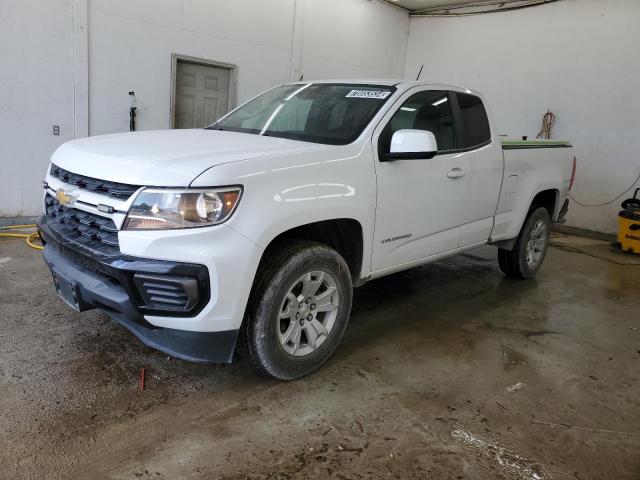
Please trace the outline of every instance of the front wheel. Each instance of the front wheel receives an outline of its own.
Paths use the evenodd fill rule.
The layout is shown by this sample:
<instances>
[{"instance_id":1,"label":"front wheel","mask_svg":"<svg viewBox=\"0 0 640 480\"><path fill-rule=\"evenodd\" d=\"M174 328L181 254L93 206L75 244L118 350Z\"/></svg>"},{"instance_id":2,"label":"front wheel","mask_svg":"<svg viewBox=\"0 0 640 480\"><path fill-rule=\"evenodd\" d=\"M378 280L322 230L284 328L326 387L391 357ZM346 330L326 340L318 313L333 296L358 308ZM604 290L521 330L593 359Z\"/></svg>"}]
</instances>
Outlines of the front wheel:
<instances>
[{"instance_id":1,"label":"front wheel","mask_svg":"<svg viewBox=\"0 0 640 480\"><path fill-rule=\"evenodd\" d=\"M352 299L352 284L348 266L344 260L336 251L320 243L305 241L296 241L276 251L265 263L261 269L244 324L242 335L243 349L257 369L283 380L295 379L311 373L327 361L341 340L350 315Z\"/></svg>"},{"instance_id":2,"label":"front wheel","mask_svg":"<svg viewBox=\"0 0 640 480\"><path fill-rule=\"evenodd\" d=\"M544 207L539 207L531 212L527 218L513 249L511 251L499 249L498 257L501 270L508 276L523 279L528 279L533 277L540 268L546 255L548 247L551 229L551 220L548 212Z\"/></svg>"}]
</instances>

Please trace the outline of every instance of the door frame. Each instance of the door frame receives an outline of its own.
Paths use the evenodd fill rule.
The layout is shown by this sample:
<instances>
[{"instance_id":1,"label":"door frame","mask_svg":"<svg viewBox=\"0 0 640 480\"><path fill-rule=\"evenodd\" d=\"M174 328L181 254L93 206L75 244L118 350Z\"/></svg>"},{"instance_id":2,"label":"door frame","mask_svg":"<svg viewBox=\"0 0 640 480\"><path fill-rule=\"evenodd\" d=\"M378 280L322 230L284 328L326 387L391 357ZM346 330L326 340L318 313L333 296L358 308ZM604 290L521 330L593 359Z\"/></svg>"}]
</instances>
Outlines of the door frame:
<instances>
[{"instance_id":1,"label":"door frame","mask_svg":"<svg viewBox=\"0 0 640 480\"><path fill-rule=\"evenodd\" d=\"M171 71L170 94L170 129L175 129L176 87L177 67L178 61L181 61L224 69L229 70L229 83L228 112L236 107L238 69L237 65L186 55L173 53L171 55Z\"/></svg>"}]
</instances>

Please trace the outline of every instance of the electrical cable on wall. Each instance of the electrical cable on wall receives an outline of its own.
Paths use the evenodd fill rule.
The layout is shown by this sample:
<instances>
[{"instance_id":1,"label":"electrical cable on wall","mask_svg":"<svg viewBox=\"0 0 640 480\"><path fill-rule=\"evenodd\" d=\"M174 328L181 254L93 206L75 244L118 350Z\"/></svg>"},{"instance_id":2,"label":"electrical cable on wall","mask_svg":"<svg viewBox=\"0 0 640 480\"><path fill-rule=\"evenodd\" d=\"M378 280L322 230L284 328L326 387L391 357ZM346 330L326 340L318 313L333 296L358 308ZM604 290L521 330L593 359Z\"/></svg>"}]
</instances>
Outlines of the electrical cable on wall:
<instances>
[{"instance_id":1,"label":"electrical cable on wall","mask_svg":"<svg viewBox=\"0 0 640 480\"><path fill-rule=\"evenodd\" d=\"M631 185L619 195L613 199L607 202L598 204L589 204L583 203L574 198L570 193L569 196L575 203L583 207L601 207L609 205L617 201L623 197L626 193L633 189L640 180L640 173L635 179Z\"/></svg>"},{"instance_id":2,"label":"electrical cable on wall","mask_svg":"<svg viewBox=\"0 0 640 480\"><path fill-rule=\"evenodd\" d=\"M549 110L544 115L541 129L536 137L538 139L550 139L553 127L555 125L556 117L554 113ZM583 207L601 207L609 205L619 200L629 191L634 188L636 184L640 181L640 173L630 186L612 200L603 203L593 204L583 203L574 198L570 193L569 196L575 203Z\"/></svg>"},{"instance_id":3,"label":"electrical cable on wall","mask_svg":"<svg viewBox=\"0 0 640 480\"><path fill-rule=\"evenodd\" d=\"M551 111L547 111L544 115L541 129L536 137L538 139L545 139L547 140L551 138L551 133L556 120L555 114Z\"/></svg>"},{"instance_id":4,"label":"electrical cable on wall","mask_svg":"<svg viewBox=\"0 0 640 480\"><path fill-rule=\"evenodd\" d=\"M130 98L130 102L129 123L129 128L131 132L135 131L136 127L135 121L136 115L136 109L137 111L135 93L134 91L130 91L129 94Z\"/></svg>"}]
</instances>

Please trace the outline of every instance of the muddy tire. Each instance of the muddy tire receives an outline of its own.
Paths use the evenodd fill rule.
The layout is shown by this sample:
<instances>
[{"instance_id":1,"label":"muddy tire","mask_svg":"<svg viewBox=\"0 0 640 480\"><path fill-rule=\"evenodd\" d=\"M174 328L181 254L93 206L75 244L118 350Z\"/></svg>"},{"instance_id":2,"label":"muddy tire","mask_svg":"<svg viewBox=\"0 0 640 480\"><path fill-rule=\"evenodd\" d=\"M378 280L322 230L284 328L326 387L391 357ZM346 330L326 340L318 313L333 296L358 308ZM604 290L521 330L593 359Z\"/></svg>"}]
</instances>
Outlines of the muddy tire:
<instances>
[{"instance_id":1,"label":"muddy tire","mask_svg":"<svg viewBox=\"0 0 640 480\"><path fill-rule=\"evenodd\" d=\"M548 212L544 207L540 207L531 211L525 222L512 251L499 248L498 257L500 268L504 274L510 277L521 279L529 279L535 276L544 261L548 247L551 228L551 220Z\"/></svg>"},{"instance_id":2,"label":"muddy tire","mask_svg":"<svg viewBox=\"0 0 640 480\"><path fill-rule=\"evenodd\" d=\"M313 372L326 362L341 341L350 315L352 300L352 282L348 266L342 257L334 250L323 244L307 241L293 241L275 251L261 266L241 332L241 353L260 371L282 380L296 379Z\"/></svg>"}]
</instances>

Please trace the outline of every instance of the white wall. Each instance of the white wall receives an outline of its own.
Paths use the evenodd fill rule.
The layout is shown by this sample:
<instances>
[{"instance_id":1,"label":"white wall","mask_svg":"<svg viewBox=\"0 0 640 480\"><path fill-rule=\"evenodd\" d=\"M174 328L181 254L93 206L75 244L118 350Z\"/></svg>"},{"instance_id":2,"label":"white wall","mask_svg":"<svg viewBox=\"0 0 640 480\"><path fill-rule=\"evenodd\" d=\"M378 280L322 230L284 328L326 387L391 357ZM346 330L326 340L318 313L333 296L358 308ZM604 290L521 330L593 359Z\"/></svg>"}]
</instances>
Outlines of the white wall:
<instances>
[{"instance_id":1,"label":"white wall","mask_svg":"<svg viewBox=\"0 0 640 480\"><path fill-rule=\"evenodd\" d=\"M142 129L168 128L170 124L171 53L176 53L238 65L238 104L270 86L299 78L303 73L305 79L339 76L365 76L402 77L409 21L406 13L375 1L359 0L192 0L188 1L166 0L91 0L89 11L90 121L89 130L91 135L128 130L129 91L135 91L138 104L137 128Z\"/></svg>"},{"instance_id":2,"label":"white wall","mask_svg":"<svg viewBox=\"0 0 640 480\"><path fill-rule=\"evenodd\" d=\"M306 0L303 4L304 19L301 25L303 33L301 43L302 56L301 71L306 79L349 78L403 78L409 26L408 14L400 9L387 6L375 0Z\"/></svg>"},{"instance_id":3,"label":"white wall","mask_svg":"<svg viewBox=\"0 0 640 480\"><path fill-rule=\"evenodd\" d=\"M408 13L374 0L22 0L0 0L0 124L2 139L0 143L0 217L37 215L40 211L40 183L50 156L58 144L72 138L74 130L81 132L84 121L90 135L128 131L130 92L135 90L138 108L137 129L170 128L171 53L175 53L238 65L238 103L278 83L300 78L357 77L402 78L409 24ZM82 39L88 39L88 82L83 76L86 60L82 53ZM85 8L88 12L88 34L77 23ZM51 125L61 124L62 137L52 137ZM88 122L82 110L88 88Z\"/></svg>"},{"instance_id":4,"label":"white wall","mask_svg":"<svg viewBox=\"0 0 640 480\"><path fill-rule=\"evenodd\" d=\"M51 153L60 143L72 139L74 130L73 105L74 101L72 4L71 0L62 1L38 0L0 0L0 216L11 217L33 214L40 210L42 190L41 184ZM60 136L52 136L53 124L60 126ZM37 21L33 21L35 11L39 12Z\"/></svg>"},{"instance_id":5,"label":"white wall","mask_svg":"<svg viewBox=\"0 0 640 480\"><path fill-rule=\"evenodd\" d=\"M406 78L414 78L423 63L422 78L458 84L483 91L487 96L500 134L537 136L542 116L549 108L558 116L552 138L571 140L575 144L579 167L572 196L583 203L596 204L608 201L620 194L640 173L640 98L637 92L640 81L640 1L563 0L553 4L510 12L455 18L412 18L405 71ZM586 208L572 203L567 225L609 233L615 232L620 200L606 207Z\"/></svg>"}]
</instances>

